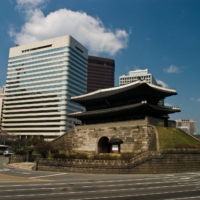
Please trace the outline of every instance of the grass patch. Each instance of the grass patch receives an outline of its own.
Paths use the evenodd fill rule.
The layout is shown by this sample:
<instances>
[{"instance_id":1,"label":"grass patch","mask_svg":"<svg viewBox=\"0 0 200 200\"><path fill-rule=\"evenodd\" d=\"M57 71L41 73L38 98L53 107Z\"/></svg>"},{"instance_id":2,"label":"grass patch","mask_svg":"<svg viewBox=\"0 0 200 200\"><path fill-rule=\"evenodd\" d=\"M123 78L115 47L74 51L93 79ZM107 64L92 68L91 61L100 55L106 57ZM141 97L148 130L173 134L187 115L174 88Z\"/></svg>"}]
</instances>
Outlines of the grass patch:
<instances>
[{"instance_id":1,"label":"grass patch","mask_svg":"<svg viewBox=\"0 0 200 200\"><path fill-rule=\"evenodd\" d=\"M159 138L160 149L196 149L200 149L200 142L191 137L179 130L175 128L170 127L166 127L156 126L158 132Z\"/></svg>"}]
</instances>

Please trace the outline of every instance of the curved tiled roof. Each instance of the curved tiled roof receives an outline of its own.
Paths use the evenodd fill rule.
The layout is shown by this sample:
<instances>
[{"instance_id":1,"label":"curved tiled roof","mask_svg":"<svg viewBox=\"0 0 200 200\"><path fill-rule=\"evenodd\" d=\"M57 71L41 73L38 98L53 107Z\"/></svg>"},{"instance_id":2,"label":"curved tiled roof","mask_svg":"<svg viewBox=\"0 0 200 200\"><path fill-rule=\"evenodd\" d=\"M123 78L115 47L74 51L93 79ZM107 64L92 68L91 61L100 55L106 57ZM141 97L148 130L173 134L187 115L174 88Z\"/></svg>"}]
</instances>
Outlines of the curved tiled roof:
<instances>
[{"instance_id":1,"label":"curved tiled roof","mask_svg":"<svg viewBox=\"0 0 200 200\"><path fill-rule=\"evenodd\" d=\"M73 117L78 118L84 116L89 116L102 115L107 113L111 113L120 112L125 110L136 109L136 108L146 106L156 111L156 110L161 112L169 114L170 113L180 112L180 109L177 107L161 106L157 106L149 104L146 102L142 102L140 103L134 104L123 106L111 108L104 109L91 111L78 112L70 113L68 115L69 117Z\"/></svg>"},{"instance_id":2,"label":"curved tiled roof","mask_svg":"<svg viewBox=\"0 0 200 200\"><path fill-rule=\"evenodd\" d=\"M148 83L144 81L139 80L134 82L133 82L129 84L123 85L121 86L104 89L101 89L93 92L78 96L72 97L71 96L71 100L76 101L83 101L93 99L102 98L117 94L127 91L145 84L149 86L151 88L158 91L173 95L177 94L176 90L172 89L166 88L152 84Z\"/></svg>"}]
</instances>

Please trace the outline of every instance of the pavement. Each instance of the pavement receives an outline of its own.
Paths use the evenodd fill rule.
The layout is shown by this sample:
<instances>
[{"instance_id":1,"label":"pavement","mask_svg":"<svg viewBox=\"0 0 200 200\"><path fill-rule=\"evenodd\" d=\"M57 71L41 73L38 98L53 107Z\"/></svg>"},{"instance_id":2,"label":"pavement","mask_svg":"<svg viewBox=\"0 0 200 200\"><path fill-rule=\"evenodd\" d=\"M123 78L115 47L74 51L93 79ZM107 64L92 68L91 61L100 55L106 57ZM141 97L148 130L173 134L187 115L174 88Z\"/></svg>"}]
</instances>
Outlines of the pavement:
<instances>
[{"instance_id":1,"label":"pavement","mask_svg":"<svg viewBox=\"0 0 200 200\"><path fill-rule=\"evenodd\" d=\"M34 163L32 162L24 162L20 163L16 163L4 164L7 166L11 168L19 169L24 170L32 170L33 166L34 166Z\"/></svg>"}]
</instances>

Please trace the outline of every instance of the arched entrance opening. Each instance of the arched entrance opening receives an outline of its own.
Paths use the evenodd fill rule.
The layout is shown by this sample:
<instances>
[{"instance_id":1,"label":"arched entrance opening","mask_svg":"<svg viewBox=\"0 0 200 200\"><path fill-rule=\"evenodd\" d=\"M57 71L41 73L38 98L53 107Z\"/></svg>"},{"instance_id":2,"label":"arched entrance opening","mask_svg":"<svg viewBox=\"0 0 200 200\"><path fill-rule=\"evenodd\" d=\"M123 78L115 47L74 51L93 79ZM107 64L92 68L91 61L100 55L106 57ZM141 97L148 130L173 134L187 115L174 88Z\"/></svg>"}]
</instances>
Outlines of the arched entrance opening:
<instances>
[{"instance_id":1,"label":"arched entrance opening","mask_svg":"<svg viewBox=\"0 0 200 200\"><path fill-rule=\"evenodd\" d=\"M107 142L109 141L108 137L104 137L106 136L102 137L101 137L98 142L98 153L110 153L110 144Z\"/></svg>"}]
</instances>

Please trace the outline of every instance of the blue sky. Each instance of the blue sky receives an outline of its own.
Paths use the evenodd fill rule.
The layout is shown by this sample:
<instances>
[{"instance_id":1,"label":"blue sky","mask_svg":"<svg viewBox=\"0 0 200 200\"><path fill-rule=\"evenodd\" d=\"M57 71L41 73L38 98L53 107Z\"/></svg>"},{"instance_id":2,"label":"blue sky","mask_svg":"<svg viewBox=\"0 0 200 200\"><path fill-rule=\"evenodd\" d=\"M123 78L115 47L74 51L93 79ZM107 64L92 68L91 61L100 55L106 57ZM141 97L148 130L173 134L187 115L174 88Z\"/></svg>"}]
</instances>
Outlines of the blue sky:
<instances>
[{"instance_id":1,"label":"blue sky","mask_svg":"<svg viewBox=\"0 0 200 200\"><path fill-rule=\"evenodd\" d=\"M24 44L33 41L51 38L67 34L71 35L89 49L89 55L96 55L111 58L115 60L116 65L115 72L115 85L119 85L119 76L125 74L134 69L144 69L148 68L155 78L165 83L168 87L177 89L178 95L170 97L165 100L166 104L180 107L181 113L170 115L171 119L192 119L196 120L197 126L197 131L200 131L200 93L199 89L200 83L200 10L200 0L1 0L0 3L0 72L0 87L5 85L9 48L15 46L15 44Z\"/></svg>"}]
</instances>

